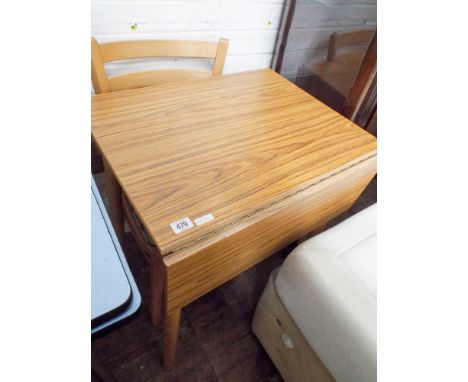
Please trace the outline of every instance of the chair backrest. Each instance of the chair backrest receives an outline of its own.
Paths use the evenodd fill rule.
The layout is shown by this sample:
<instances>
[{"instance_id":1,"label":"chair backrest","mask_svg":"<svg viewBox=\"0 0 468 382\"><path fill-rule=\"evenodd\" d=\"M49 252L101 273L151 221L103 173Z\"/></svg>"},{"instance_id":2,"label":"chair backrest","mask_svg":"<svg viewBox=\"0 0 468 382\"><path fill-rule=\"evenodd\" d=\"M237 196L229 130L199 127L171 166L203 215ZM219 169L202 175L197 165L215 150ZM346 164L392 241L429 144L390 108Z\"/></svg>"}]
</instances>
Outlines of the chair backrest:
<instances>
[{"instance_id":1,"label":"chair backrest","mask_svg":"<svg viewBox=\"0 0 468 382\"><path fill-rule=\"evenodd\" d=\"M92 82L96 94L119 90L136 88L174 81L222 75L229 41L221 37L218 42L170 40L138 40L111 42L99 44L93 36L91 40L92 66ZM174 69L150 70L127 73L108 77L104 64L114 61L150 57L173 57L214 59L213 71L203 70Z\"/></svg>"},{"instance_id":2,"label":"chair backrest","mask_svg":"<svg viewBox=\"0 0 468 382\"><path fill-rule=\"evenodd\" d=\"M327 62L334 62L337 52L337 48L350 47L356 47L354 54L358 55L362 53L363 55L375 31L376 30L361 30L345 33L338 33L336 32L331 35L329 40Z\"/></svg>"},{"instance_id":3,"label":"chair backrest","mask_svg":"<svg viewBox=\"0 0 468 382\"><path fill-rule=\"evenodd\" d=\"M367 129L377 110L377 32L375 32L367 49L361 64L355 81L344 104L342 112L343 115L359 125Z\"/></svg>"}]
</instances>

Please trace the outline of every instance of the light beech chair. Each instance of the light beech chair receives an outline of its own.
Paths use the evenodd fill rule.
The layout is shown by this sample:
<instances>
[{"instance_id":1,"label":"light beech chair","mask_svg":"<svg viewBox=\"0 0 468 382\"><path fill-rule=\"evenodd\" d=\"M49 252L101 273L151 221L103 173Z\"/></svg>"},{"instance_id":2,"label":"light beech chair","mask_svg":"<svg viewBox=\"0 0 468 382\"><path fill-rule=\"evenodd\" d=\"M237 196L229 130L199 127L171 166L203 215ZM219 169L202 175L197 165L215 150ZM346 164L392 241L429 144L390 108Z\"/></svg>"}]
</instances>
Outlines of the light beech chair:
<instances>
[{"instance_id":1,"label":"light beech chair","mask_svg":"<svg viewBox=\"0 0 468 382\"><path fill-rule=\"evenodd\" d=\"M99 44L93 36L91 40L92 56L92 82L96 94L120 90L137 88L175 81L222 75L229 41L221 37L218 42L170 40L142 40L120 41ZM161 58L173 57L214 59L213 70L169 69L140 71L111 76L107 75L104 65L109 62L150 57Z\"/></svg>"}]
</instances>

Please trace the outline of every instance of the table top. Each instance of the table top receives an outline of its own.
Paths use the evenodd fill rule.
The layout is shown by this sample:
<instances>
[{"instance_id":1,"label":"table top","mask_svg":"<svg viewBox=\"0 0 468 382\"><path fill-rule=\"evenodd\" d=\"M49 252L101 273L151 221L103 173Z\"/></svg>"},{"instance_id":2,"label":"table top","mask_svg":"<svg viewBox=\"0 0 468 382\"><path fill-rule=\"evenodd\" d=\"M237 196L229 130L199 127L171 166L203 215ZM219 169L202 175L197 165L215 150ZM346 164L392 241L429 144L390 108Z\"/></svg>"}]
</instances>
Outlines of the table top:
<instances>
[{"instance_id":1,"label":"table top","mask_svg":"<svg viewBox=\"0 0 468 382\"><path fill-rule=\"evenodd\" d=\"M92 98L92 134L111 167L125 193L163 256L198 241L202 238L231 226L241 219L258 212L312 184L317 178L351 162L375 154L377 139L270 69L254 71L98 95Z\"/></svg>"},{"instance_id":2,"label":"table top","mask_svg":"<svg viewBox=\"0 0 468 382\"><path fill-rule=\"evenodd\" d=\"M91 260L92 264L91 282L91 312L92 334L131 315L139 308L141 300L139 292L114 232L95 182L92 180L91 214L92 218Z\"/></svg>"}]
</instances>

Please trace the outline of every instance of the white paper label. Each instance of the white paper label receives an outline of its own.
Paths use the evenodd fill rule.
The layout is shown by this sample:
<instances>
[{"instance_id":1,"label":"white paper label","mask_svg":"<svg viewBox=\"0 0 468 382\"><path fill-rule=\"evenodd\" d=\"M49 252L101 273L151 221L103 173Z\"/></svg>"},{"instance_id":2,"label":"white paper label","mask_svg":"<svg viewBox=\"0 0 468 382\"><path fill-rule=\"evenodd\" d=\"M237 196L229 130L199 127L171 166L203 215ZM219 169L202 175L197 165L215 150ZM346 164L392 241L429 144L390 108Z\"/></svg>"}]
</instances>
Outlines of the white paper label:
<instances>
[{"instance_id":1,"label":"white paper label","mask_svg":"<svg viewBox=\"0 0 468 382\"><path fill-rule=\"evenodd\" d=\"M210 213L211 214L207 214L196 219L194 221L196 225L201 225L214 219L214 216Z\"/></svg>"},{"instance_id":2,"label":"white paper label","mask_svg":"<svg viewBox=\"0 0 468 382\"><path fill-rule=\"evenodd\" d=\"M187 217L184 218L179 220L171 223L170 225L173 231L177 234L194 227L194 226L191 220Z\"/></svg>"}]
</instances>

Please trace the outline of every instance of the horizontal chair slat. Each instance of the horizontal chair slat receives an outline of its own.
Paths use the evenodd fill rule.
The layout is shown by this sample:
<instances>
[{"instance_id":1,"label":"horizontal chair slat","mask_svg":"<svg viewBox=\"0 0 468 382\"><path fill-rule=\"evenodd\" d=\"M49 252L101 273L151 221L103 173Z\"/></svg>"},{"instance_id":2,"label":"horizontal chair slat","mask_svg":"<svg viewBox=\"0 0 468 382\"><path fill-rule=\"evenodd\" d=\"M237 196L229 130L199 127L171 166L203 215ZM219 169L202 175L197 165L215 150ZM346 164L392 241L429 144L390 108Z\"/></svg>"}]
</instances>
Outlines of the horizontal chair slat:
<instances>
[{"instance_id":1,"label":"horizontal chair slat","mask_svg":"<svg viewBox=\"0 0 468 382\"><path fill-rule=\"evenodd\" d=\"M142 87L156 84L160 84L169 82L187 80L210 77L212 75L212 71L179 69L178 70L159 70L135 72L118 75L109 77L108 80L110 88L110 91L115 91Z\"/></svg>"},{"instance_id":2,"label":"horizontal chair slat","mask_svg":"<svg viewBox=\"0 0 468 382\"><path fill-rule=\"evenodd\" d=\"M218 46L218 42L196 41L150 40L132 40L128 41L123 41L100 44L102 59L104 63L118 60L122 60L134 58L155 57L183 57L190 58L194 57L205 58L215 58Z\"/></svg>"}]
</instances>

